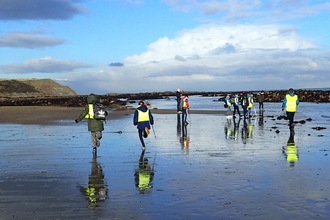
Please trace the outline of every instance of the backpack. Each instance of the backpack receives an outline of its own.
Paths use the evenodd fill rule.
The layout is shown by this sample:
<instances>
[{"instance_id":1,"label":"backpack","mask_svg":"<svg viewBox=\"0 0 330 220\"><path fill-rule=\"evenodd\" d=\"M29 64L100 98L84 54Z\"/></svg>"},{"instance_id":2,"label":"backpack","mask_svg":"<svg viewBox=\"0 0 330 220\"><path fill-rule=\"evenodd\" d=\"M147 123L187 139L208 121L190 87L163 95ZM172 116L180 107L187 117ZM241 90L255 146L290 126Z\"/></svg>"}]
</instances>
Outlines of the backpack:
<instances>
[{"instance_id":1,"label":"backpack","mask_svg":"<svg viewBox=\"0 0 330 220\"><path fill-rule=\"evenodd\" d=\"M187 104L187 100L184 100L182 103L182 109L187 109L188 105Z\"/></svg>"},{"instance_id":2,"label":"backpack","mask_svg":"<svg viewBox=\"0 0 330 220\"><path fill-rule=\"evenodd\" d=\"M108 114L103 105L99 103L95 103L93 107L94 115L94 119L97 120L105 120Z\"/></svg>"},{"instance_id":3,"label":"backpack","mask_svg":"<svg viewBox=\"0 0 330 220\"><path fill-rule=\"evenodd\" d=\"M235 98L233 96L232 98L231 96L230 101L233 105L237 103L235 103Z\"/></svg>"},{"instance_id":4,"label":"backpack","mask_svg":"<svg viewBox=\"0 0 330 220\"><path fill-rule=\"evenodd\" d=\"M226 99L224 99L223 103L224 101L224 108L228 108L228 105Z\"/></svg>"},{"instance_id":5,"label":"backpack","mask_svg":"<svg viewBox=\"0 0 330 220\"><path fill-rule=\"evenodd\" d=\"M183 109L183 101L184 100L180 99L179 104L179 110L182 111Z\"/></svg>"},{"instance_id":6,"label":"backpack","mask_svg":"<svg viewBox=\"0 0 330 220\"><path fill-rule=\"evenodd\" d=\"M180 101L179 106L180 110L187 109L187 99L183 100L181 98Z\"/></svg>"}]
</instances>

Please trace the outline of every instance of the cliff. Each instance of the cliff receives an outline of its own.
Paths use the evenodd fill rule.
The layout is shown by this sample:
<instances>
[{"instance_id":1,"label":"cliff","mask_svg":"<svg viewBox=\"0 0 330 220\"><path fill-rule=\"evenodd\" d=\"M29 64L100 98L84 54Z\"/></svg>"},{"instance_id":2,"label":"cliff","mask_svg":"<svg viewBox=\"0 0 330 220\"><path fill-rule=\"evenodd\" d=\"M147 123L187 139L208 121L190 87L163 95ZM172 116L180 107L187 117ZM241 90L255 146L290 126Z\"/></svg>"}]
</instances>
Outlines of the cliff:
<instances>
[{"instance_id":1,"label":"cliff","mask_svg":"<svg viewBox=\"0 0 330 220\"><path fill-rule=\"evenodd\" d=\"M50 79L2 79L0 82L0 97L5 98L23 98L48 97L59 96L57 97L66 96L76 96L77 94L70 88L66 86L60 84Z\"/></svg>"}]
</instances>

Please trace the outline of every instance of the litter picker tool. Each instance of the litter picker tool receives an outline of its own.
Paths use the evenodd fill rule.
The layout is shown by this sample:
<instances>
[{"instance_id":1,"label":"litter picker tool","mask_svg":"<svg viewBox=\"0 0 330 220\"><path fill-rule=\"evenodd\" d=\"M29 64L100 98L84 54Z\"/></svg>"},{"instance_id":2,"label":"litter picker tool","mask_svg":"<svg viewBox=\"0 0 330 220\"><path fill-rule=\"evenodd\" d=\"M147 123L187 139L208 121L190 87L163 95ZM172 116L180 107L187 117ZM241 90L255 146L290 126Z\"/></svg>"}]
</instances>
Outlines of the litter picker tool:
<instances>
[{"instance_id":1,"label":"litter picker tool","mask_svg":"<svg viewBox=\"0 0 330 220\"><path fill-rule=\"evenodd\" d=\"M154 136L156 140L156 136L155 132L153 124L152 126L151 124L154 135Z\"/></svg>"}]
</instances>

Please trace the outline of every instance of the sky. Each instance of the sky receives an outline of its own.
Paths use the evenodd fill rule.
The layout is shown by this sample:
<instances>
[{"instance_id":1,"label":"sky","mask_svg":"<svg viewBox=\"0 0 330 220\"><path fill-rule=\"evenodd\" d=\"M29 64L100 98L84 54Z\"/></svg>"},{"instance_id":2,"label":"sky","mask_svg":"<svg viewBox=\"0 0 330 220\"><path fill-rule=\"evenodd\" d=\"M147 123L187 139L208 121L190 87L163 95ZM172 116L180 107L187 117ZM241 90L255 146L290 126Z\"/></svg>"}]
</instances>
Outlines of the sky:
<instances>
[{"instance_id":1,"label":"sky","mask_svg":"<svg viewBox=\"0 0 330 220\"><path fill-rule=\"evenodd\" d=\"M329 88L330 81L330 1L310 0L132 0L0 0L0 78L10 79L23 78L52 79L59 83L70 87L79 94L129 93L175 91L179 88L183 91L230 91L271 90L295 88Z\"/></svg>"}]
</instances>

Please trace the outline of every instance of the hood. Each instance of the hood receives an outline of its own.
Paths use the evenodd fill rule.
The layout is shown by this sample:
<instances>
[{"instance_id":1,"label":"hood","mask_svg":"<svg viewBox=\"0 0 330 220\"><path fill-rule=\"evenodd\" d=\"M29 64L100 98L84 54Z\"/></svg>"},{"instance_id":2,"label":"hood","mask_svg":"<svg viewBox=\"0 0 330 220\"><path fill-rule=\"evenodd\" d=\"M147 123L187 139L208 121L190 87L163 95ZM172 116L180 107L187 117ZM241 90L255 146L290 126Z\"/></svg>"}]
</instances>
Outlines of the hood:
<instances>
[{"instance_id":1,"label":"hood","mask_svg":"<svg viewBox=\"0 0 330 220\"><path fill-rule=\"evenodd\" d=\"M87 96L87 103L90 104L94 104L98 101L98 97L94 94L93 93Z\"/></svg>"},{"instance_id":2,"label":"hood","mask_svg":"<svg viewBox=\"0 0 330 220\"><path fill-rule=\"evenodd\" d=\"M143 112L145 112L149 109L145 106L141 106L137 108L139 110Z\"/></svg>"}]
</instances>

